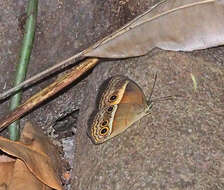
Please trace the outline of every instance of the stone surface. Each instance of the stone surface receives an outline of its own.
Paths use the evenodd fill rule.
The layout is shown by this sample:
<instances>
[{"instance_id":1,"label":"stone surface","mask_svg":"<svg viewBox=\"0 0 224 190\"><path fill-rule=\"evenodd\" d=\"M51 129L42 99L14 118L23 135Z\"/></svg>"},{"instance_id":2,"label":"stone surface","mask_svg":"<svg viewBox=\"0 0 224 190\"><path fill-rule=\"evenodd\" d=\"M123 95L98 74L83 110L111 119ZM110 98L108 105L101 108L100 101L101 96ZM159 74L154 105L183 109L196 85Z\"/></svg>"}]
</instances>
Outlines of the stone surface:
<instances>
[{"instance_id":1,"label":"stone surface","mask_svg":"<svg viewBox=\"0 0 224 190\"><path fill-rule=\"evenodd\" d=\"M223 120L223 92L224 82L223 67L204 60L189 53L178 53L155 50L146 56L119 61L113 61L103 62L95 68L88 80L88 84L86 88L85 95L88 100L83 102L80 112L77 132L75 140L76 144L74 168L74 180L73 189L80 190L84 189L89 190L110 189L116 190L127 189L131 190L168 189L220 189L224 188L223 177L224 177L223 162L224 151L223 140L224 127ZM111 76L119 74L127 76L139 84L143 89L146 95L150 94L154 79L155 73L157 73L158 77L152 98L156 98L171 95L178 95L181 96L172 101L157 102L152 109L152 114L143 118L125 131L124 133L100 145L93 145L90 140L86 135L86 130L89 118L95 107L96 96L99 88L103 81ZM197 82L197 88L195 91L193 86L192 75L194 76Z\"/></svg>"}]
</instances>

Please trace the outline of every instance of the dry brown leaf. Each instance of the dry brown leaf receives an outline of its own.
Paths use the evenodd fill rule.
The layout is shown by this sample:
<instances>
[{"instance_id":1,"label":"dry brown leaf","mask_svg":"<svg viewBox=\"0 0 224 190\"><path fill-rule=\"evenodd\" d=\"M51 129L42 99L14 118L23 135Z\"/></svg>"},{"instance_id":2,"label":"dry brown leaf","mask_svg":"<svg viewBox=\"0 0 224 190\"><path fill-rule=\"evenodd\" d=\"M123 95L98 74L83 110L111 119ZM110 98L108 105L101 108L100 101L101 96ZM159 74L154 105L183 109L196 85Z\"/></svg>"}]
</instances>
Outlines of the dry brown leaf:
<instances>
[{"instance_id":1,"label":"dry brown leaf","mask_svg":"<svg viewBox=\"0 0 224 190\"><path fill-rule=\"evenodd\" d=\"M0 156L0 190L5 188L5 186L6 186L10 183L13 173L14 165L16 161L16 160L11 158L6 155L5 156L4 154Z\"/></svg>"},{"instance_id":2,"label":"dry brown leaf","mask_svg":"<svg viewBox=\"0 0 224 190\"><path fill-rule=\"evenodd\" d=\"M5 184L1 184L0 186L0 190L7 190L7 185Z\"/></svg>"},{"instance_id":3,"label":"dry brown leaf","mask_svg":"<svg viewBox=\"0 0 224 190\"><path fill-rule=\"evenodd\" d=\"M51 188L44 184L33 175L27 167L24 162L18 159L17 159L15 163L12 177L11 181L7 187L7 190L23 190L28 188L30 190L51 190Z\"/></svg>"},{"instance_id":4,"label":"dry brown leaf","mask_svg":"<svg viewBox=\"0 0 224 190\"><path fill-rule=\"evenodd\" d=\"M158 4L148 11L138 17L116 32L97 43L87 51L84 56L104 57L111 58L123 58L127 57L140 56L145 54L156 47L167 50L182 51L190 51L198 49L203 49L224 44L224 27L223 23L224 17L224 0L165 0Z\"/></svg>"},{"instance_id":5,"label":"dry brown leaf","mask_svg":"<svg viewBox=\"0 0 224 190\"><path fill-rule=\"evenodd\" d=\"M51 188L42 183L33 175L24 163L24 162L18 159L13 159L7 156L7 155L4 155L0 156L0 190L25 190L28 186L30 190L50 190Z\"/></svg>"},{"instance_id":6,"label":"dry brown leaf","mask_svg":"<svg viewBox=\"0 0 224 190\"><path fill-rule=\"evenodd\" d=\"M15 142L2 137L0 137L0 149L8 154L13 156L21 160L26 166L35 178L39 180L30 180L35 184L34 189L39 186L39 181L46 185L52 188L60 190L62 189L59 177L58 171L57 171L60 167L60 163L54 146L50 142L48 138L36 127L34 128L30 123L26 123L21 138L21 142ZM30 176L25 172L26 168L24 168L21 163L16 163L15 172L19 171L18 166L23 168L24 176ZM19 174L13 173L14 177L15 175L20 179Z\"/></svg>"}]
</instances>

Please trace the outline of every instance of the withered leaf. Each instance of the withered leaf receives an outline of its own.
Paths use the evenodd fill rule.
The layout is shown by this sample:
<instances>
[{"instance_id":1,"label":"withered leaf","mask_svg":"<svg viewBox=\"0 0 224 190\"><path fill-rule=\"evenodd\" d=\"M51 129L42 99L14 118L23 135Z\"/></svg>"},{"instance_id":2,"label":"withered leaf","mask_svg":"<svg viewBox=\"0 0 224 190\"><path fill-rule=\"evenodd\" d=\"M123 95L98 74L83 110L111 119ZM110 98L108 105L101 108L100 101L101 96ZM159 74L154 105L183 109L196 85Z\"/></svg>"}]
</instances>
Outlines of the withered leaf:
<instances>
[{"instance_id":1,"label":"withered leaf","mask_svg":"<svg viewBox=\"0 0 224 190\"><path fill-rule=\"evenodd\" d=\"M0 156L0 190L25 190L28 186L30 190L49 190L52 189L44 184L33 175L27 167L24 162L19 159L13 159L8 156L9 155L4 155L4 154Z\"/></svg>"},{"instance_id":2,"label":"withered leaf","mask_svg":"<svg viewBox=\"0 0 224 190\"><path fill-rule=\"evenodd\" d=\"M17 159L14 166L13 173L10 183L7 186L7 190L23 190L29 187L29 190L51 190L51 188L43 183L34 176L27 167L24 162L19 159Z\"/></svg>"},{"instance_id":3,"label":"withered leaf","mask_svg":"<svg viewBox=\"0 0 224 190\"><path fill-rule=\"evenodd\" d=\"M13 159L9 157L8 156L3 154L3 155L0 156L0 190L5 188L6 185L10 183L13 173L14 166L16 161L16 159Z\"/></svg>"},{"instance_id":4,"label":"withered leaf","mask_svg":"<svg viewBox=\"0 0 224 190\"><path fill-rule=\"evenodd\" d=\"M43 184L52 188L60 190L62 189L58 172L58 168L60 168L60 164L57 152L54 147L46 136L36 127L34 128L30 123L26 123L21 138L19 142L12 141L2 137L0 137L0 149L4 152L17 158L14 168L13 172L12 177L20 179L21 178L25 179L30 175L30 183L34 184L34 189L38 189L39 185L43 186ZM13 187L17 186L13 182L8 185ZM22 171L21 176L20 176L19 172ZM24 184L20 184L22 188Z\"/></svg>"},{"instance_id":5,"label":"withered leaf","mask_svg":"<svg viewBox=\"0 0 224 190\"><path fill-rule=\"evenodd\" d=\"M198 49L203 49L224 44L224 27L223 23L224 17L224 0L166 0L161 2L148 11L138 17L111 35L105 38L97 43L86 52L85 56L88 56L114 58L121 58L144 55L151 50L156 47L166 50L183 51L190 51Z\"/></svg>"}]
</instances>

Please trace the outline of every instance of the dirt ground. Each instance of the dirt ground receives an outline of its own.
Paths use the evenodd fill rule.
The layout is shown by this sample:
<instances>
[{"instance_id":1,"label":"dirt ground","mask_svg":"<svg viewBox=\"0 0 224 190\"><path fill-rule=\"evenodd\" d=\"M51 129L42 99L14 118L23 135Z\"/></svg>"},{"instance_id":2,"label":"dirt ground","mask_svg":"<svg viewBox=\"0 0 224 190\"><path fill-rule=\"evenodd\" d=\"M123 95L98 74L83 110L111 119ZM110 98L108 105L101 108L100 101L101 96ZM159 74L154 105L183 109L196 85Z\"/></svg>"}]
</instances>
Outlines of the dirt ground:
<instances>
[{"instance_id":1,"label":"dirt ground","mask_svg":"<svg viewBox=\"0 0 224 190\"><path fill-rule=\"evenodd\" d=\"M51 134L53 127L56 131L56 140L60 139L60 143L64 143L64 147L69 153L67 157L70 167L74 167L72 185L72 189L88 190L111 189L204 189L224 189L224 148L223 101L224 77L223 73L224 47L219 47L206 50L196 51L192 53L178 53L155 50L143 57L119 61L102 62L91 74L78 83L74 84L24 117L21 124L28 120L43 128L46 133ZM122 0L102 0L98 1L86 0L47 0L39 2L38 18L35 42L28 71L27 78L82 50L126 23L158 1L159 0L138 0L134 1ZM158 72L158 80L153 97L179 94L183 97L172 102L164 102L155 106L151 117L145 117L124 134L100 146L94 146L86 136L87 119L95 107L95 97L100 84L106 79L115 74L124 74L137 82L143 89L145 93L149 95L155 72ZM0 1L0 93L12 87L15 68L17 63L23 32L21 18L25 11L27 0L15 0L11 1ZM33 94L52 82L58 75L54 75L32 86L25 91L23 101ZM5 101L0 104L0 116L7 114L9 101ZM193 73L198 81L198 90L194 91L190 76ZM73 163L73 154L75 154L75 163ZM72 143L75 138L75 147Z\"/></svg>"}]
</instances>

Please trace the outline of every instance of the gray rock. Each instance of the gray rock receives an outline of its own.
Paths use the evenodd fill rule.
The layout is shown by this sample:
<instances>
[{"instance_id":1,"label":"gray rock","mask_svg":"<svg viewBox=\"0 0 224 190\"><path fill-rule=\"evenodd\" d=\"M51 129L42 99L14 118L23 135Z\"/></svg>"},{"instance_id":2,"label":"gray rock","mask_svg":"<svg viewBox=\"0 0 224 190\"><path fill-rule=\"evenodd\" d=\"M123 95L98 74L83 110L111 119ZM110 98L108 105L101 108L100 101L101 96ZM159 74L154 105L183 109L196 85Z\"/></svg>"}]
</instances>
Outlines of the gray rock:
<instances>
[{"instance_id":1,"label":"gray rock","mask_svg":"<svg viewBox=\"0 0 224 190\"><path fill-rule=\"evenodd\" d=\"M101 189L112 190L121 190L125 189L132 190L167 189L199 189L203 187L206 189L210 189L216 185L224 186L220 179L223 170L217 166L223 164L223 140L222 135L224 131L223 118L223 104L221 103L223 99L223 78L222 67L211 62L207 62L188 53L179 53L156 50L146 56L118 61L102 61L93 71L89 77L80 112L80 117L78 123L77 133L75 139L76 148L75 153L73 189L78 190L97 190ZM89 118L93 111L96 107L95 102L99 87L103 81L111 76L119 74L127 76L139 84L147 96L149 96L154 80L155 72L158 76L152 99L172 95L177 95L181 96L172 101L157 102L152 109L152 114L143 118L134 124L120 135L100 145L94 145L86 135L86 131ZM192 74L197 82L197 89L193 88Z\"/></svg>"}]
</instances>

